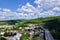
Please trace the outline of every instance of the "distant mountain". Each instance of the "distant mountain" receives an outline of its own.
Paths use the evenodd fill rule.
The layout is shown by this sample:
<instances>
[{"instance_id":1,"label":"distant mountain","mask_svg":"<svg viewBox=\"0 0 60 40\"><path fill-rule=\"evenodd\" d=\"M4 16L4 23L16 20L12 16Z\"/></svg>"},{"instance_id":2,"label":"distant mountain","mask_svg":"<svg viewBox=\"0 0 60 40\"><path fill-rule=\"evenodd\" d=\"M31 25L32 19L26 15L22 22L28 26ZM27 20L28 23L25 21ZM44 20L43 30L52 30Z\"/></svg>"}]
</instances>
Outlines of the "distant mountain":
<instances>
[{"instance_id":1,"label":"distant mountain","mask_svg":"<svg viewBox=\"0 0 60 40\"><path fill-rule=\"evenodd\" d=\"M22 21L24 20L3 20L5 21L0 21L0 25L16 25L14 24Z\"/></svg>"}]
</instances>

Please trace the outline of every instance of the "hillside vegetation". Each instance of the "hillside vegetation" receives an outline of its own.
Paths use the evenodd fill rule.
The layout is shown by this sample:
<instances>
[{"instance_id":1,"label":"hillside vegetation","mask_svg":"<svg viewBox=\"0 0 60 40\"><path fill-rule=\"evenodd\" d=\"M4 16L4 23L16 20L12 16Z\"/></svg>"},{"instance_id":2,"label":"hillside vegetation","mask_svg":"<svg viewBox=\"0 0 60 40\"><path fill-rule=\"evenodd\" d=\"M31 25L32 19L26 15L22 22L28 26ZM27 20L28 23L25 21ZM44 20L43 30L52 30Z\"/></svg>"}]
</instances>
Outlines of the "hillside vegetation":
<instances>
[{"instance_id":1,"label":"hillside vegetation","mask_svg":"<svg viewBox=\"0 0 60 40\"><path fill-rule=\"evenodd\" d=\"M38 18L30 20L14 20L4 21L0 21L0 25L7 25L5 24L11 25L15 25L14 29L16 29L16 30L20 28L18 27L26 27L28 23L29 25L30 23L33 24L38 24L38 25L50 30L50 31L54 38L60 40L60 16L55 16L57 17L52 17L42 18ZM14 24L18 23L17 24L17 25Z\"/></svg>"},{"instance_id":2,"label":"hillside vegetation","mask_svg":"<svg viewBox=\"0 0 60 40\"><path fill-rule=\"evenodd\" d=\"M43 18L39 18L31 20L30 20L27 22L25 23L32 23L37 24L41 26L47 28L45 29L49 29L54 38L60 40L60 16L56 16L58 17L51 17Z\"/></svg>"},{"instance_id":3,"label":"hillside vegetation","mask_svg":"<svg viewBox=\"0 0 60 40\"><path fill-rule=\"evenodd\" d=\"M22 22L24 20L7 20L5 21L0 21L0 25L15 25L15 23Z\"/></svg>"}]
</instances>

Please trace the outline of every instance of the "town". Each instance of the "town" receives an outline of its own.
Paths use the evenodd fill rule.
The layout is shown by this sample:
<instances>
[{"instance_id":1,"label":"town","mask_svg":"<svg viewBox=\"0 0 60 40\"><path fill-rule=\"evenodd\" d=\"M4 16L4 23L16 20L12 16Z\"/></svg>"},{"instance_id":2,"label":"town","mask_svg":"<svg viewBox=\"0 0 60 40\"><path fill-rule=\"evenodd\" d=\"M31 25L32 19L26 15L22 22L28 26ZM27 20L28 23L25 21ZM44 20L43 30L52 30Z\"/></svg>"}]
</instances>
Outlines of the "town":
<instances>
[{"instance_id":1,"label":"town","mask_svg":"<svg viewBox=\"0 0 60 40\"><path fill-rule=\"evenodd\" d=\"M4 39L9 40L44 40L44 31L40 28L37 27L39 26L34 26L37 24L29 24L28 27L22 28L23 27L19 27L20 30L13 30L11 29L3 31L0 31L0 35L2 35L1 38L3 39L0 39L1 40L6 40ZM11 28L10 25L9 28ZM2 26L2 28L3 28L3 27ZM8 27L7 26L7 28L8 28Z\"/></svg>"}]
</instances>

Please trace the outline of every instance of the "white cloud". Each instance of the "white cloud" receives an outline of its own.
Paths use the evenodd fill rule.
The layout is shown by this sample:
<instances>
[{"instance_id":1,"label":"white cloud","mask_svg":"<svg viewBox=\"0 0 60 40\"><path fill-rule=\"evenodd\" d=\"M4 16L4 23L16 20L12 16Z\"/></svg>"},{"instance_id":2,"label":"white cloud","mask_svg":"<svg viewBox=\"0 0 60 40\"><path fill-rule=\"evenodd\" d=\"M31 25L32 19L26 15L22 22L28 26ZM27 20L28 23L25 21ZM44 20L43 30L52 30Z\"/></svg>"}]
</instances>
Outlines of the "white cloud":
<instances>
[{"instance_id":1,"label":"white cloud","mask_svg":"<svg viewBox=\"0 0 60 40\"><path fill-rule=\"evenodd\" d=\"M29 3L25 3L27 4L23 6L22 7L17 9L17 12L21 13L20 14L19 13L20 17L28 19L34 18L32 17L36 15L33 15L37 12L35 10L37 9Z\"/></svg>"},{"instance_id":2,"label":"white cloud","mask_svg":"<svg viewBox=\"0 0 60 40\"><path fill-rule=\"evenodd\" d=\"M1 7L0 10L2 9Z\"/></svg>"},{"instance_id":3,"label":"white cloud","mask_svg":"<svg viewBox=\"0 0 60 40\"><path fill-rule=\"evenodd\" d=\"M22 8L18 8L17 11L20 12L30 12L28 13L34 12L35 8L35 6L34 8L31 4L27 3L26 5L22 6Z\"/></svg>"},{"instance_id":4,"label":"white cloud","mask_svg":"<svg viewBox=\"0 0 60 40\"><path fill-rule=\"evenodd\" d=\"M5 12L10 12L12 10L8 9L6 9L6 8L2 10Z\"/></svg>"},{"instance_id":5,"label":"white cloud","mask_svg":"<svg viewBox=\"0 0 60 40\"><path fill-rule=\"evenodd\" d=\"M41 8L45 9L49 9L49 10L53 8L53 7L60 6L60 0L36 0L33 2L41 6Z\"/></svg>"},{"instance_id":6,"label":"white cloud","mask_svg":"<svg viewBox=\"0 0 60 40\"><path fill-rule=\"evenodd\" d=\"M43 9L43 7L42 9L40 5L36 6L38 7L36 8L30 4L28 2L26 5L22 6L22 7L17 9L18 12L23 13L19 15L22 16L24 19L24 17L27 18L33 18L42 17L46 17L55 16L55 12L52 10L45 11ZM40 11L43 11L44 11L44 12L40 13L42 12ZM39 0L39 2L40 2L40 1Z\"/></svg>"},{"instance_id":7,"label":"white cloud","mask_svg":"<svg viewBox=\"0 0 60 40\"><path fill-rule=\"evenodd\" d=\"M2 9L0 12L0 20L7 20L18 19L18 17L17 12L13 12L9 9Z\"/></svg>"},{"instance_id":8,"label":"white cloud","mask_svg":"<svg viewBox=\"0 0 60 40\"><path fill-rule=\"evenodd\" d=\"M60 16L60 13L57 13L60 12L60 0L36 0L33 2L39 6L35 7L29 3L26 3L26 5L24 5L21 8L17 8L17 12L14 12L9 9L7 9L5 8L5 9L0 8L0 17L1 19L33 19L33 18L38 18L38 17L50 17L50 16ZM57 11L58 11L58 12Z\"/></svg>"},{"instance_id":9,"label":"white cloud","mask_svg":"<svg viewBox=\"0 0 60 40\"><path fill-rule=\"evenodd\" d=\"M60 7L55 7L54 6L53 11L60 11Z\"/></svg>"},{"instance_id":10,"label":"white cloud","mask_svg":"<svg viewBox=\"0 0 60 40\"><path fill-rule=\"evenodd\" d=\"M24 5L20 8L17 9L18 15L17 13L18 17L18 18L23 19L29 19L41 17L45 17L58 16L60 15L60 13L57 13L56 15L56 11L60 11L60 6L59 8L60 4L60 0L35 0L34 3L35 3L39 6L35 7L29 3L26 3L26 5Z\"/></svg>"},{"instance_id":11,"label":"white cloud","mask_svg":"<svg viewBox=\"0 0 60 40\"><path fill-rule=\"evenodd\" d=\"M55 13L52 11L46 11L42 13L40 13L40 17L48 17L55 16Z\"/></svg>"},{"instance_id":12,"label":"white cloud","mask_svg":"<svg viewBox=\"0 0 60 40\"><path fill-rule=\"evenodd\" d=\"M20 17L24 17L29 16L27 14L19 13L19 14Z\"/></svg>"},{"instance_id":13,"label":"white cloud","mask_svg":"<svg viewBox=\"0 0 60 40\"><path fill-rule=\"evenodd\" d=\"M34 3L39 4L40 4L42 0L35 0Z\"/></svg>"},{"instance_id":14,"label":"white cloud","mask_svg":"<svg viewBox=\"0 0 60 40\"><path fill-rule=\"evenodd\" d=\"M49 17L49 16L60 16L60 13L57 12L58 11L60 12L60 0L36 0L33 2L36 3L38 6L37 8L40 8L40 10L41 12L39 13L40 14L40 17ZM41 10L42 9L42 10ZM43 11L43 12L42 11ZM42 13L41 12L42 12Z\"/></svg>"}]
</instances>

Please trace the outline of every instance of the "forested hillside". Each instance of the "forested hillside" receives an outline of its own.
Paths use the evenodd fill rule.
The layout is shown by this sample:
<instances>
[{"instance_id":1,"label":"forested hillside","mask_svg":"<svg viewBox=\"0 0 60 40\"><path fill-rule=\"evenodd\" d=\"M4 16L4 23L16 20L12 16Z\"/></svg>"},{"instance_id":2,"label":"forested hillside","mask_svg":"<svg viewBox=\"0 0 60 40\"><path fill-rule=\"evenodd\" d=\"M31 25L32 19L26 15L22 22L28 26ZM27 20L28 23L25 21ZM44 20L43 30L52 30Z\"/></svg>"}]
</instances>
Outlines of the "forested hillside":
<instances>
[{"instance_id":1,"label":"forested hillside","mask_svg":"<svg viewBox=\"0 0 60 40\"><path fill-rule=\"evenodd\" d=\"M6 24L11 25L16 25L14 24L22 21L24 20L7 20L5 21L0 21L0 25L8 25Z\"/></svg>"},{"instance_id":2,"label":"forested hillside","mask_svg":"<svg viewBox=\"0 0 60 40\"><path fill-rule=\"evenodd\" d=\"M55 39L59 39L60 40L60 16L56 16L58 17L53 17L41 18L30 20L27 22L25 23L32 23L37 24L46 28L50 30L51 33Z\"/></svg>"}]
</instances>

